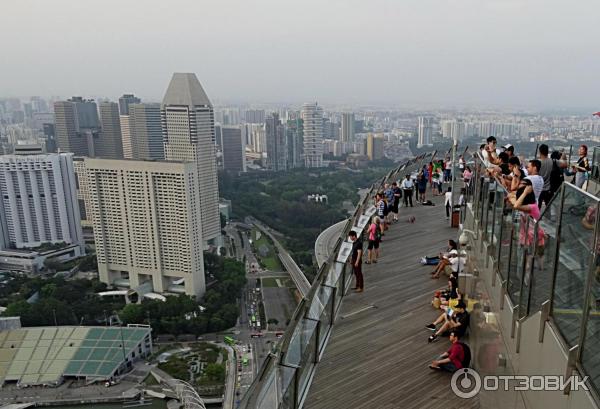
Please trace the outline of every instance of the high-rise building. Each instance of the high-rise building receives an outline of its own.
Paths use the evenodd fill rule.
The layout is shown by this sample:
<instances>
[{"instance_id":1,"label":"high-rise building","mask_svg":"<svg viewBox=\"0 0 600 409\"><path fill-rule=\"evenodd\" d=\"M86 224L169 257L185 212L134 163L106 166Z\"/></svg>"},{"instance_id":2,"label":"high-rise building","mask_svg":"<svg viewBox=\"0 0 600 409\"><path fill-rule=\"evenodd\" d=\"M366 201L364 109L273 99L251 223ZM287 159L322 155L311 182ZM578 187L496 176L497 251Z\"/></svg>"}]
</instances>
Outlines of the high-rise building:
<instances>
[{"instance_id":1,"label":"high-rise building","mask_svg":"<svg viewBox=\"0 0 600 409\"><path fill-rule=\"evenodd\" d=\"M303 155L303 148L304 144L303 137L303 120L299 118L295 119L287 120L286 135L287 157L288 168L298 168L304 166Z\"/></svg>"},{"instance_id":2,"label":"high-rise building","mask_svg":"<svg viewBox=\"0 0 600 409\"><path fill-rule=\"evenodd\" d=\"M140 98L135 97L133 94L125 94L119 98L119 115L128 115L130 114L129 110L129 106L132 104L138 104L141 102Z\"/></svg>"},{"instance_id":3,"label":"high-rise building","mask_svg":"<svg viewBox=\"0 0 600 409\"><path fill-rule=\"evenodd\" d=\"M58 148L64 152L71 152L79 156L88 156L89 154L87 134L80 132L78 125L77 113L75 105L71 102L67 101L58 101L54 103L55 127L55 138Z\"/></svg>"},{"instance_id":4,"label":"high-rise building","mask_svg":"<svg viewBox=\"0 0 600 409\"><path fill-rule=\"evenodd\" d=\"M280 119L278 113L273 113L266 117L265 128L266 145L267 153L266 168L275 171L281 171L287 169L286 141L285 128Z\"/></svg>"},{"instance_id":5,"label":"high-rise building","mask_svg":"<svg viewBox=\"0 0 600 409\"><path fill-rule=\"evenodd\" d=\"M372 134L368 134L366 141L366 154L371 161L376 160L383 158L384 154L384 138L381 136L376 136Z\"/></svg>"},{"instance_id":6,"label":"high-rise building","mask_svg":"<svg viewBox=\"0 0 600 409\"><path fill-rule=\"evenodd\" d=\"M245 122L248 123L261 124L265 122L265 111L263 110L257 110L251 109L253 110L246 110L245 113Z\"/></svg>"},{"instance_id":7,"label":"high-rise building","mask_svg":"<svg viewBox=\"0 0 600 409\"><path fill-rule=\"evenodd\" d=\"M323 166L323 152L322 150L323 130L322 126L323 122L322 109L317 103L305 103L302 108L303 130L304 153L305 167L310 168Z\"/></svg>"},{"instance_id":8,"label":"high-rise building","mask_svg":"<svg viewBox=\"0 0 600 409\"><path fill-rule=\"evenodd\" d=\"M221 128L222 149L223 159L223 167L225 170L237 172L242 172L246 171L245 156L245 145L242 139L242 129L238 126L225 126Z\"/></svg>"},{"instance_id":9,"label":"high-rise building","mask_svg":"<svg viewBox=\"0 0 600 409\"><path fill-rule=\"evenodd\" d=\"M125 159L133 159L131 132L130 115L121 115L119 116L121 131L121 135L123 155Z\"/></svg>"},{"instance_id":10,"label":"high-rise building","mask_svg":"<svg viewBox=\"0 0 600 409\"><path fill-rule=\"evenodd\" d=\"M100 102L99 107L101 130L99 134L99 138L94 139L94 156L110 159L123 159L123 147L119 114L119 107L117 103L113 102Z\"/></svg>"},{"instance_id":11,"label":"high-rise building","mask_svg":"<svg viewBox=\"0 0 600 409\"><path fill-rule=\"evenodd\" d=\"M89 190L85 165L85 157L74 157L73 160L74 170L76 179L78 207L82 226L86 227L92 225L91 215L86 206L89 204Z\"/></svg>"},{"instance_id":12,"label":"high-rise building","mask_svg":"<svg viewBox=\"0 0 600 409\"><path fill-rule=\"evenodd\" d=\"M418 117L418 138L417 147L428 146L432 144L432 126L433 119L430 117Z\"/></svg>"},{"instance_id":13,"label":"high-rise building","mask_svg":"<svg viewBox=\"0 0 600 409\"><path fill-rule=\"evenodd\" d=\"M343 142L351 142L354 140L355 128L355 120L354 113L343 113L342 116L341 129L340 140Z\"/></svg>"},{"instance_id":14,"label":"high-rise building","mask_svg":"<svg viewBox=\"0 0 600 409\"><path fill-rule=\"evenodd\" d=\"M79 244L82 254L85 250L77 199L75 174L73 164L73 155L69 153L21 156L17 155L0 156L0 186L2 193L0 212L0 248L13 248L36 247L46 242L56 243Z\"/></svg>"},{"instance_id":15,"label":"high-rise building","mask_svg":"<svg viewBox=\"0 0 600 409\"><path fill-rule=\"evenodd\" d=\"M161 120L161 106L157 103L145 103L143 104L131 104L129 107L129 122L131 138L132 152L131 158L141 160L164 160L165 156Z\"/></svg>"},{"instance_id":16,"label":"high-rise building","mask_svg":"<svg viewBox=\"0 0 600 409\"><path fill-rule=\"evenodd\" d=\"M214 113L212 104L194 73L175 73L172 78L168 87L161 106L161 116L165 155L165 160L180 161L193 161L197 163L201 205L200 209L202 217L203 238L208 242L217 239L220 235L220 220L218 204L218 189L214 126Z\"/></svg>"},{"instance_id":17,"label":"high-rise building","mask_svg":"<svg viewBox=\"0 0 600 409\"><path fill-rule=\"evenodd\" d=\"M96 159L85 158L85 164L89 194L89 202L86 206L92 217L100 280L110 285L128 287L133 290L143 285L152 284L152 291L160 293L185 291L189 295L202 296L205 290L203 255L200 193L198 177L198 166L194 163ZM176 282L182 277L184 281L183 287Z\"/></svg>"}]
</instances>

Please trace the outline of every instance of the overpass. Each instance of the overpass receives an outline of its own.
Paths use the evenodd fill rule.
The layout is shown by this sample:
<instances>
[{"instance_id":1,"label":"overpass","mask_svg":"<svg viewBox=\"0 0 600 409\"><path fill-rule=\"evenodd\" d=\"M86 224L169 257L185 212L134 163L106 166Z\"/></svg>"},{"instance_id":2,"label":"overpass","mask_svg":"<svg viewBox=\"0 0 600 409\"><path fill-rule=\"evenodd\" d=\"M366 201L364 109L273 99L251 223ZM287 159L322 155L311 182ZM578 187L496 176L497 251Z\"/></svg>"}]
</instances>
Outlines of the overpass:
<instances>
[{"instance_id":1,"label":"overpass","mask_svg":"<svg viewBox=\"0 0 600 409\"><path fill-rule=\"evenodd\" d=\"M311 285L305 275L286 250L272 233L270 228L254 218L249 218L255 226L270 238L277 250L278 256L284 267L289 273L296 286L296 287L304 299L310 290Z\"/></svg>"}]
</instances>

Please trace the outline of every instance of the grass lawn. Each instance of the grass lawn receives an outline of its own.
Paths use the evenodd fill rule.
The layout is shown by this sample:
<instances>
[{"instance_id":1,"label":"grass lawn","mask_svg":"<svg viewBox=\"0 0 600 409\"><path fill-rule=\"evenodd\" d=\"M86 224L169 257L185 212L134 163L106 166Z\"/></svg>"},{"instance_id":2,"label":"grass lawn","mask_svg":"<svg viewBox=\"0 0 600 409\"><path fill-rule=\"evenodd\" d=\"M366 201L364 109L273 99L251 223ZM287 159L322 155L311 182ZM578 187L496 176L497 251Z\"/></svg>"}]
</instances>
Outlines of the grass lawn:
<instances>
[{"instance_id":1,"label":"grass lawn","mask_svg":"<svg viewBox=\"0 0 600 409\"><path fill-rule=\"evenodd\" d=\"M278 287L277 283L276 278L268 277L270 278L263 278L262 281L262 286L265 287Z\"/></svg>"},{"instance_id":2,"label":"grass lawn","mask_svg":"<svg viewBox=\"0 0 600 409\"><path fill-rule=\"evenodd\" d=\"M276 253L273 245L266 235L255 228L252 231L253 245L256 252L256 255L261 261L264 264L265 268L271 271L279 271L283 270L278 257ZM266 257L261 257L258 253L258 249L263 245L269 247L269 255ZM260 239L256 240L257 233L260 233Z\"/></svg>"}]
</instances>

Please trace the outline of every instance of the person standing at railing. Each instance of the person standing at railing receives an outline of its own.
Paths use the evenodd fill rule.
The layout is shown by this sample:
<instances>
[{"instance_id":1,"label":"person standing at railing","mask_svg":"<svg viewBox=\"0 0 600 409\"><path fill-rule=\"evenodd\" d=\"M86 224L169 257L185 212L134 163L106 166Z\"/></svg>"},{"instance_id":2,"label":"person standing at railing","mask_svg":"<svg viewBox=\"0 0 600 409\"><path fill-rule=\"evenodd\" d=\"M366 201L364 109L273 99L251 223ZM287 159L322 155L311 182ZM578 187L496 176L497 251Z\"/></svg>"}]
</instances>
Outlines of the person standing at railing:
<instances>
[{"instance_id":1,"label":"person standing at railing","mask_svg":"<svg viewBox=\"0 0 600 409\"><path fill-rule=\"evenodd\" d=\"M385 216L386 204L383 198L383 194L381 193L377 193L376 196L376 202L377 216L379 217L381 234L383 237L385 230Z\"/></svg>"},{"instance_id":2,"label":"person standing at railing","mask_svg":"<svg viewBox=\"0 0 600 409\"><path fill-rule=\"evenodd\" d=\"M534 159L528 162L527 171L529 175L525 178L530 180L533 190L535 197L536 203L538 203L544 186L544 181L543 177L539 175L541 164L540 160Z\"/></svg>"},{"instance_id":3,"label":"person standing at railing","mask_svg":"<svg viewBox=\"0 0 600 409\"><path fill-rule=\"evenodd\" d=\"M396 222L398 221L399 206L399 202L402 196L402 191L399 186L397 182L393 182L392 184L393 196L393 210L392 208L393 216L393 221Z\"/></svg>"},{"instance_id":4,"label":"person standing at railing","mask_svg":"<svg viewBox=\"0 0 600 409\"><path fill-rule=\"evenodd\" d=\"M574 182L576 186L582 189L584 184L587 180L588 173L591 169L587 157L587 152L588 150L587 145L582 144L579 148L579 158L576 164L571 167L575 173L575 177Z\"/></svg>"},{"instance_id":5,"label":"person standing at railing","mask_svg":"<svg viewBox=\"0 0 600 409\"><path fill-rule=\"evenodd\" d=\"M547 206L552 198L553 194L551 182L552 180L552 172L555 171L555 167L562 169L568 167L568 162L561 160L557 161L548 157L549 153L549 147L545 144L541 144L538 150L540 157L540 165L539 175L543 178L544 182L543 188L538 201L538 206L541 210L543 202Z\"/></svg>"},{"instance_id":6,"label":"person standing at railing","mask_svg":"<svg viewBox=\"0 0 600 409\"><path fill-rule=\"evenodd\" d=\"M364 291L364 286L362 270L362 265L363 243L361 239L357 235L355 231L351 230L349 233L349 238L352 243L351 263L354 275L355 275L355 287L353 287L354 292L360 293Z\"/></svg>"},{"instance_id":7,"label":"person standing at railing","mask_svg":"<svg viewBox=\"0 0 600 409\"><path fill-rule=\"evenodd\" d=\"M417 186L418 190L417 201L418 202L422 203L426 201L426 195L427 185L428 181L426 175L422 172L418 174L417 181Z\"/></svg>"}]
</instances>

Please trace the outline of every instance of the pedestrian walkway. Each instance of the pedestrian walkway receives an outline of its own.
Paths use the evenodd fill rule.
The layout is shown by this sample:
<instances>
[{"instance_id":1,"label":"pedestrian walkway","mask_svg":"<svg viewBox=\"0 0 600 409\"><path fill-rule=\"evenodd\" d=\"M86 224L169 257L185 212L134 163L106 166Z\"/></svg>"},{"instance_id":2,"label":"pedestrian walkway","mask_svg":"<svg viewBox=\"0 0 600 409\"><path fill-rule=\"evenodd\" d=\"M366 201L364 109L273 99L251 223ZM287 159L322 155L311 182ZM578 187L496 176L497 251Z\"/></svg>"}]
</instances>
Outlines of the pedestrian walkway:
<instances>
[{"instance_id":1,"label":"pedestrian walkway","mask_svg":"<svg viewBox=\"0 0 600 409\"><path fill-rule=\"evenodd\" d=\"M456 397L450 389L450 374L431 371L427 366L435 357L449 348L449 341L444 337L430 345L426 338L431 334L423 327L439 314L429 305L434 291L448 284L442 279L432 280L429 274L432 266L420 266L419 259L425 255L434 255L447 245L447 241L457 235L457 229L449 228L442 197L434 197L435 207L417 205L413 208L400 208L400 220L388 230L381 245L381 257L377 264L363 265L365 292L358 294L351 294L345 298L331 337L317 370L304 405L305 409L356 408L374 408L381 409L404 408L427 409L479 408L478 399L464 400ZM406 221L412 216L416 218L415 224Z\"/></svg>"}]
</instances>

